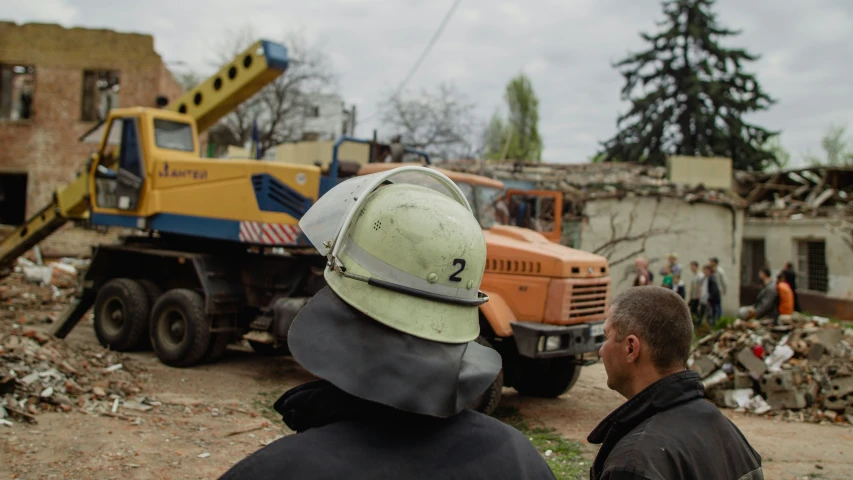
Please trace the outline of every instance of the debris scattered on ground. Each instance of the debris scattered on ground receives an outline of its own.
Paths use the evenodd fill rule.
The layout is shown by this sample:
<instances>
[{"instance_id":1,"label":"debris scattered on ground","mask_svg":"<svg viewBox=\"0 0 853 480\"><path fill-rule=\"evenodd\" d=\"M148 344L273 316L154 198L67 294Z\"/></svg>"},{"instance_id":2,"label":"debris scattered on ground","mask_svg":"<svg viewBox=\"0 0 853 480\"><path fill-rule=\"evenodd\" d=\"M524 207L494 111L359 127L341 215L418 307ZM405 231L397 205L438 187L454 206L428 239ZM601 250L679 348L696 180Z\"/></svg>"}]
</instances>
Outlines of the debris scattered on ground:
<instances>
[{"instance_id":1,"label":"debris scattered on ground","mask_svg":"<svg viewBox=\"0 0 853 480\"><path fill-rule=\"evenodd\" d=\"M722 408L733 408L740 411L777 416L785 420L809 422L853 423L853 329L846 329L821 317L809 317L797 313L780 316L778 325L768 325L755 320L747 321L737 320L730 326L701 338L687 365L702 376L706 391L706 396Z\"/></svg>"},{"instance_id":2,"label":"debris scattered on ground","mask_svg":"<svg viewBox=\"0 0 853 480\"><path fill-rule=\"evenodd\" d=\"M88 261L79 259L69 258L63 258L58 261L50 262L46 265L34 262L24 257L17 258L17 265L15 269L15 273L20 273L27 282L44 286L51 285L60 289L76 288L78 278L81 270L88 268Z\"/></svg>"},{"instance_id":3,"label":"debris scattered on ground","mask_svg":"<svg viewBox=\"0 0 853 480\"><path fill-rule=\"evenodd\" d=\"M148 399L140 395L142 388L135 374L138 369L128 367L127 360L118 353L101 348L94 348L76 345L72 347L64 341L40 330L15 323L3 322L0 326L0 412L0 419L37 423L36 415L46 411L78 411L124 418L123 413L132 414L153 408L147 403Z\"/></svg>"}]
</instances>

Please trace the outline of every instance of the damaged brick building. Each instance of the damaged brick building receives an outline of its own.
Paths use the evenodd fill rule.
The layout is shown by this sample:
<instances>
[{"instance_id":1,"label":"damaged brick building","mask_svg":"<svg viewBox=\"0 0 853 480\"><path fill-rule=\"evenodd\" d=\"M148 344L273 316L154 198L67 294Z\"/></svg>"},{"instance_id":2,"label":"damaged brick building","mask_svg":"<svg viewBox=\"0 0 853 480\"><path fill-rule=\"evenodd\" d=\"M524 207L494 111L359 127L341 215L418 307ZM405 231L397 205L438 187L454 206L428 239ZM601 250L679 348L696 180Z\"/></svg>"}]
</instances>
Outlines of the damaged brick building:
<instances>
[{"instance_id":1,"label":"damaged brick building","mask_svg":"<svg viewBox=\"0 0 853 480\"><path fill-rule=\"evenodd\" d=\"M57 187L73 179L96 145L78 141L82 135L96 126L110 108L133 106L157 107L158 96L170 101L183 93L183 89L154 49L154 38L148 35L100 29L68 28L52 24L0 22L0 114L0 205L0 225L16 225L45 205ZM59 233L41 244L46 253L67 254L86 253L93 237L104 238L86 230L70 229Z\"/></svg>"}]
</instances>

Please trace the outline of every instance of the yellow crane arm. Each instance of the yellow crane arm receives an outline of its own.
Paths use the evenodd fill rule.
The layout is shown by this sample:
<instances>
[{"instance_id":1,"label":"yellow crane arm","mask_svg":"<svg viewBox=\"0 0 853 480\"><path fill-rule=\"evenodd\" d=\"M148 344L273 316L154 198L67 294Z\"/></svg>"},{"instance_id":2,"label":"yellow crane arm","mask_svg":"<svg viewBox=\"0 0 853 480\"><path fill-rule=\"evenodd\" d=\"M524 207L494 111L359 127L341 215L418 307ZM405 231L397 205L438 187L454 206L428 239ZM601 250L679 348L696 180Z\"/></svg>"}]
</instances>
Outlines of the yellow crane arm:
<instances>
[{"instance_id":1,"label":"yellow crane arm","mask_svg":"<svg viewBox=\"0 0 853 480\"><path fill-rule=\"evenodd\" d=\"M249 98L275 79L287 69L289 61L287 48L282 44L261 40L254 43L225 65L216 73L167 106L166 109L190 115L195 121L199 132L204 131L242 102ZM81 172L73 182L57 189L51 202L0 242L0 277L4 276L17 258L49 236L70 220L83 220L89 217L88 172Z\"/></svg>"},{"instance_id":2,"label":"yellow crane arm","mask_svg":"<svg viewBox=\"0 0 853 480\"><path fill-rule=\"evenodd\" d=\"M238 105L255 94L285 71L289 65L288 51L284 45L264 40L260 40L250 46L225 65L216 73L165 107L168 110L187 114L194 118L199 132L206 130L231 111Z\"/></svg>"},{"instance_id":3,"label":"yellow crane arm","mask_svg":"<svg viewBox=\"0 0 853 480\"><path fill-rule=\"evenodd\" d=\"M70 220L84 219L88 217L88 177L84 174L80 174L73 182L57 190L51 203L34 215L0 242L0 271L5 271L11 269L15 260L31 248L35 246ZM8 272L3 272L0 276L4 275Z\"/></svg>"}]
</instances>

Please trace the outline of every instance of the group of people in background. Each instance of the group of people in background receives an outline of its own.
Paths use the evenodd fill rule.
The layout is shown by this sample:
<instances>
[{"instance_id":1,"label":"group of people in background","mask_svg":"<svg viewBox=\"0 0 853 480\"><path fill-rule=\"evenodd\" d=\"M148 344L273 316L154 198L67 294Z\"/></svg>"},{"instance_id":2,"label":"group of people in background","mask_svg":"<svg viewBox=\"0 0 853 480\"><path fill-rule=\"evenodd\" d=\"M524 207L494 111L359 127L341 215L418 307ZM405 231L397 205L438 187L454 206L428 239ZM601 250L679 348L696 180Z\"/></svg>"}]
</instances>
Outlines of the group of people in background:
<instances>
[{"instance_id":1,"label":"group of people in background","mask_svg":"<svg viewBox=\"0 0 853 480\"><path fill-rule=\"evenodd\" d=\"M696 326L706 322L713 328L722 315L722 299L727 291L726 273L720 265L718 257L711 257L701 268L697 261L690 261L689 268L693 275L689 281L685 281L682 267L679 263L677 253L667 254L668 261L659 271L660 278L655 282L655 275L650 271L648 261L642 257L635 259L636 275L633 286L657 285L674 290L687 301ZM750 318L770 318L776 321L779 315L790 314L801 309L796 293L796 276L791 263L787 262L774 281L769 269L764 268L759 272L762 288L758 295L755 305L749 307L746 316Z\"/></svg>"}]
</instances>

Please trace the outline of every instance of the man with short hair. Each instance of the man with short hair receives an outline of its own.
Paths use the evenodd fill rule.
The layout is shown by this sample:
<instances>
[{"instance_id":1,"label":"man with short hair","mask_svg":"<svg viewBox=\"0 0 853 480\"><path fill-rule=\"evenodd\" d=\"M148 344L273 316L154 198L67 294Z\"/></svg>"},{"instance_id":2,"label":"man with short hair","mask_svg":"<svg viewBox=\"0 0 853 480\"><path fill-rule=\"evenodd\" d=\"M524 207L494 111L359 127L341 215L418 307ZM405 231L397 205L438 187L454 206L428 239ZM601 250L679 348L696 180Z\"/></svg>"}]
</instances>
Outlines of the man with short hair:
<instances>
[{"instance_id":1,"label":"man with short hair","mask_svg":"<svg viewBox=\"0 0 853 480\"><path fill-rule=\"evenodd\" d=\"M722 315L722 300L726 294L727 290L727 278L724 269L719 264L719 260L717 257L713 257L709 259L709 261L712 268L712 273L720 290L719 301L711 305L712 315L716 318L720 318Z\"/></svg>"},{"instance_id":2,"label":"man with short hair","mask_svg":"<svg viewBox=\"0 0 853 480\"><path fill-rule=\"evenodd\" d=\"M763 266L759 271L759 277L763 288L758 293L756 301L753 308L752 316L757 319L768 317L775 323L778 318L778 295L776 283L773 278L769 269Z\"/></svg>"},{"instance_id":3,"label":"man with short hair","mask_svg":"<svg viewBox=\"0 0 853 480\"><path fill-rule=\"evenodd\" d=\"M750 445L738 428L712 404L704 400L704 387L698 374L685 368L693 336L693 326L688 306L674 291L665 288L652 286L643 288L630 288L613 299L604 325L605 341L599 352L607 374L607 386L624 396L628 400L601 422L588 437L588 442L602 445L590 471L590 480L635 479L763 480L760 456Z\"/></svg>"}]
</instances>

